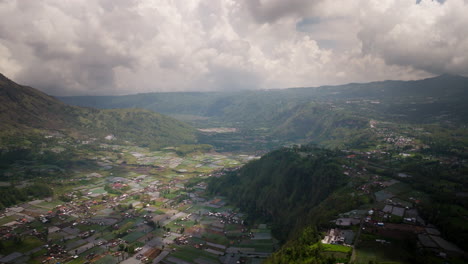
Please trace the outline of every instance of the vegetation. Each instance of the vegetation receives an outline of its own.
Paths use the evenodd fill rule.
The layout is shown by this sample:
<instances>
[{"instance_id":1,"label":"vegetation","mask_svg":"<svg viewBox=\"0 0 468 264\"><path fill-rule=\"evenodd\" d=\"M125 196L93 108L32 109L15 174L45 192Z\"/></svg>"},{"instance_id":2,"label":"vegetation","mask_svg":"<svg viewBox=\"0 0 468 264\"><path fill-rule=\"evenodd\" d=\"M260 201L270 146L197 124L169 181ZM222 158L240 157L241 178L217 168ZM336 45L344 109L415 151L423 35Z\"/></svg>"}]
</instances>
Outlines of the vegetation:
<instances>
[{"instance_id":1,"label":"vegetation","mask_svg":"<svg viewBox=\"0 0 468 264\"><path fill-rule=\"evenodd\" d=\"M454 242L461 246L468 251L468 246L465 241L468 241L468 227L463 219L468 215L468 197L461 195L468 192L468 180L466 176L468 172L467 168L462 166L456 162L445 164L434 161L423 161L419 155L415 157L403 160L400 166L413 177L401 179L408 183L414 188L428 194L430 199L422 202L420 207L421 211L427 220L439 227L442 232Z\"/></svg>"},{"instance_id":2,"label":"vegetation","mask_svg":"<svg viewBox=\"0 0 468 264\"><path fill-rule=\"evenodd\" d=\"M37 198L52 197L53 193L52 189L48 186L44 184L37 183L21 188L12 186L8 187L0 187L0 209L4 209L6 207Z\"/></svg>"},{"instance_id":3,"label":"vegetation","mask_svg":"<svg viewBox=\"0 0 468 264\"><path fill-rule=\"evenodd\" d=\"M327 86L315 88L307 88L261 91L223 92L209 92L163 93L141 94L121 96L92 96L60 97L65 102L82 106L102 108L129 108L140 107L157 112L174 115L187 115L211 118L208 122L241 122L240 125L262 126L273 121L278 121L279 117L291 117L297 106L312 101L331 101L348 100L351 107L355 101L368 100L368 104L376 111L395 117L402 114L406 115L405 119L413 119L420 122L422 116L427 121L438 116L441 112L449 110L456 115L449 118L465 119L467 110L463 107L461 98L467 97L466 78L461 76L442 75L438 77L409 82L399 81L389 81L361 84L351 84L336 86ZM414 101L414 104L400 104L399 100ZM428 97L432 97L431 103L422 102ZM372 105L371 100L384 100ZM448 101L457 102L454 104L447 104ZM401 107L391 107L391 103ZM204 119L196 119L198 124ZM416 107L417 111L410 111Z\"/></svg>"},{"instance_id":4,"label":"vegetation","mask_svg":"<svg viewBox=\"0 0 468 264\"><path fill-rule=\"evenodd\" d=\"M466 166L468 135L466 128L468 120L466 77L445 76L412 82L383 82L368 84L350 84L345 86L265 91L249 91L225 93L168 93L110 97L63 98L63 100L95 107L108 108L141 106L147 109L112 109L102 110L68 106L31 88L18 85L0 75L0 168L3 177L13 183L11 187L0 187L0 208L53 195L52 188L42 183L56 176L53 187L57 186L55 195L63 201L73 201L84 196L107 192L105 200L126 194L139 182L144 189L157 188L150 178L157 174L162 185L171 184L169 188L160 190L161 197L172 200L162 208L162 201L156 202L146 194L133 195L116 205L110 213L127 218L111 230L107 227L79 226L80 230L101 229L101 235L108 240L117 236L134 243L147 233L133 229L145 220L140 214L146 206L155 206L154 214L164 214L169 207L184 210L191 206L184 203L209 182L208 192L225 197L247 215L247 223L266 223L283 245L266 263L319 263L393 261L417 263L431 262L425 256L418 258L411 255L416 251L414 234L403 244L398 239L376 245L375 240L380 237L375 226L370 226L371 232L364 231L351 259L351 247L321 244L321 231L336 225L332 221L341 213L357 209L365 212L374 207L382 209L386 191L395 193L400 207L407 203L419 212L422 217L438 227L442 235L467 250L468 232L466 221L468 213ZM208 180L203 173L219 176L225 172L213 170L227 164L238 166L242 163L230 161L218 162L216 158L200 157L213 150L240 151L261 154L266 150L285 145L292 145L273 151L239 169ZM198 223L190 221L175 220L160 230L189 234ZM119 176L128 169L133 169L130 179L132 184L117 186L110 185L103 177ZM150 111L155 110L188 120L200 128L222 127L226 130L204 130L198 134L191 126ZM222 232L202 234L205 241L228 245L232 242ZM4 255L25 241L19 237L0 244L0 251ZM390 224L400 224L406 216L380 215L372 219ZM172 146L160 152L167 156L153 155L134 147L133 142L152 150ZM178 256L189 255L188 262L198 250L182 246ZM90 165L93 169L74 173L80 180L68 178L67 172ZM97 198L91 206L83 206L101 213L107 213ZM251 243L248 248L273 249L273 244L270 239L267 244ZM81 186L96 184L102 187L89 189L82 193ZM384 189L382 181L400 181ZM180 161L190 156L201 156L195 161ZM148 226L159 230L159 223L149 221ZM293 144L310 142L318 144L299 147ZM29 179L22 187L13 185L23 179ZM7 215L2 221L7 223L15 219ZM121 250L134 251L131 247L120 245ZM403 252L399 258L390 257L395 252ZM146 176L137 180L136 175ZM355 230L365 230L355 226Z\"/></svg>"},{"instance_id":5,"label":"vegetation","mask_svg":"<svg viewBox=\"0 0 468 264\"><path fill-rule=\"evenodd\" d=\"M229 174L224 177L212 180L208 189L213 193L218 193L226 196L249 215L251 219L261 219L272 223L274 232L282 240L287 239L291 232L307 223L306 215L325 198L347 182L341 170L338 152L317 148L313 146L303 146L305 147L285 148L270 153L264 156L259 160L251 162L238 171Z\"/></svg>"},{"instance_id":6,"label":"vegetation","mask_svg":"<svg viewBox=\"0 0 468 264\"><path fill-rule=\"evenodd\" d=\"M128 141L155 149L163 147L196 142L196 134L194 129L179 121L147 110L131 109L119 109L101 110L69 106L56 99L29 87L20 86L0 74L0 147L15 146L25 147L28 143L35 142L36 138L51 134L66 135L76 139L87 140L91 138L99 138L103 140L105 136L113 135L108 139L123 143ZM24 140L18 140L12 138L13 135Z\"/></svg>"},{"instance_id":7,"label":"vegetation","mask_svg":"<svg viewBox=\"0 0 468 264\"><path fill-rule=\"evenodd\" d=\"M325 249L322 244L318 241L320 240L320 236L316 229L311 227L307 227L301 232L300 236L296 239L292 240L285 245L278 251L273 254L265 263L271 264L290 263L294 263L301 264L299 263L322 264L331 264L336 263L336 258L324 255Z\"/></svg>"},{"instance_id":8,"label":"vegetation","mask_svg":"<svg viewBox=\"0 0 468 264\"><path fill-rule=\"evenodd\" d=\"M207 152L212 150L214 148L210 145L204 144L200 144L196 145L181 145L175 148L177 154L183 156L184 156L191 153L198 152L202 153Z\"/></svg>"}]
</instances>

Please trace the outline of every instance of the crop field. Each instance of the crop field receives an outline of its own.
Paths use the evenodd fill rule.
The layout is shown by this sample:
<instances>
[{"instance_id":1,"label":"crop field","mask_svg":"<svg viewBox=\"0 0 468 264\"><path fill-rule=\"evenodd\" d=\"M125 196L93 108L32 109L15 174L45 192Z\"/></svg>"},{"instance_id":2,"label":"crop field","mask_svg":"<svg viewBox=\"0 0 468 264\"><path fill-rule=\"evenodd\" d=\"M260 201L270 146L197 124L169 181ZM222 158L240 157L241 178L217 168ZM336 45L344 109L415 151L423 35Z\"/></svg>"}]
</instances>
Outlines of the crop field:
<instances>
[{"instance_id":1,"label":"crop field","mask_svg":"<svg viewBox=\"0 0 468 264\"><path fill-rule=\"evenodd\" d=\"M196 249L192 247L186 246L179 246L181 247L176 247L175 246L176 250L173 254L170 255L182 260L189 261L187 262L193 263L195 259L200 258L205 258L209 260L215 261L215 263L218 263L218 256L212 254L202 250Z\"/></svg>"},{"instance_id":2,"label":"crop field","mask_svg":"<svg viewBox=\"0 0 468 264\"><path fill-rule=\"evenodd\" d=\"M21 247L19 249L17 246L12 240L8 241L3 241L3 251L5 254L9 254L13 252L20 251L18 252L24 253L34 249L42 245L43 242L38 239L38 238L30 236L28 236L23 239L21 243Z\"/></svg>"},{"instance_id":3,"label":"crop field","mask_svg":"<svg viewBox=\"0 0 468 264\"><path fill-rule=\"evenodd\" d=\"M225 199L221 197L206 198L204 191L207 185L207 178L221 172L214 169L238 166L254 156L246 156L229 154L225 155L212 152L180 155L172 149L154 152L148 149L128 146L106 145L91 154L84 152L82 157L95 161L81 163L68 172L66 177L59 177L51 180L55 195L49 199L36 199L23 206L21 213L0 217L0 226L19 219L23 213L35 219L26 226L15 228L20 234L30 229L36 229L40 236L45 233L45 228L56 230L47 234L49 243L68 252L78 251L78 257L71 260L69 253L59 257L63 263L116 263L122 259L116 255L122 244L126 246L139 247L158 237L166 243L166 251L172 250L164 261L181 260L192 263L219 263L219 257L203 248L176 245L175 239L181 236L188 241L203 245L207 242L230 246L241 240L240 246L268 254L278 247L272 239L261 239L262 237L271 238L270 229L264 228L256 231L257 240L251 240L241 224L230 224L226 230L222 227L213 228L211 224L220 222L222 218L240 209L225 204ZM48 259L43 252L52 250L44 247L46 240L33 237L23 237L21 248L22 256L17 257L16 263L42 263ZM18 251L16 242L5 241L1 252L3 256ZM227 237L224 231L236 232L237 236ZM136 261L136 254L131 253L128 257ZM40 216L47 218L47 223L40 222ZM143 225L151 219L155 225ZM87 259L92 252L96 255L93 259ZM207 214L220 212L224 216ZM32 184L28 181L22 181L23 185ZM95 230L91 235L82 233ZM42 254L36 254L31 250L38 250ZM97 241L102 241L105 245L98 245Z\"/></svg>"},{"instance_id":4,"label":"crop field","mask_svg":"<svg viewBox=\"0 0 468 264\"><path fill-rule=\"evenodd\" d=\"M229 244L229 241L224 235L212 233L206 233L201 237L203 238L210 242L218 244L227 245Z\"/></svg>"},{"instance_id":5,"label":"crop field","mask_svg":"<svg viewBox=\"0 0 468 264\"><path fill-rule=\"evenodd\" d=\"M124 240L130 243L132 243L139 239L141 237L145 235L145 233L141 232L131 232L131 233L121 238Z\"/></svg>"},{"instance_id":6,"label":"crop field","mask_svg":"<svg viewBox=\"0 0 468 264\"><path fill-rule=\"evenodd\" d=\"M324 249L325 251L334 252L338 252L347 253L352 251L352 248L348 246L339 245L329 244L323 244Z\"/></svg>"},{"instance_id":7,"label":"crop field","mask_svg":"<svg viewBox=\"0 0 468 264\"><path fill-rule=\"evenodd\" d=\"M17 217L13 215L11 216L7 216L0 218L0 225L3 225L16 220L19 217Z\"/></svg>"},{"instance_id":8,"label":"crop field","mask_svg":"<svg viewBox=\"0 0 468 264\"><path fill-rule=\"evenodd\" d=\"M274 241L271 239L266 239L264 240L256 240L244 241L240 244L237 245L237 247L244 248L252 248L256 250L254 251L261 252L273 252L275 245Z\"/></svg>"}]
</instances>

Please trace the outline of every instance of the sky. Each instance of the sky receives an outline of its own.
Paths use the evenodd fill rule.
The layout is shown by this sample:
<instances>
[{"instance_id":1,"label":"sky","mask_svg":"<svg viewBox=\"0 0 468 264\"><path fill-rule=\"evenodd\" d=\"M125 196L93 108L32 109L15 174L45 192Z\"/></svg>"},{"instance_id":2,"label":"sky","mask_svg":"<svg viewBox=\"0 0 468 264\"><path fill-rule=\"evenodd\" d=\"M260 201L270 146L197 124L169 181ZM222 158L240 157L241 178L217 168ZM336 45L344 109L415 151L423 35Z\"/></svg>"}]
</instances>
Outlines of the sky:
<instances>
[{"instance_id":1,"label":"sky","mask_svg":"<svg viewBox=\"0 0 468 264\"><path fill-rule=\"evenodd\" d=\"M243 0L15 0L0 0L0 73L19 83L32 86L52 95L118 95L151 92L186 91L224 91L297 87L305 87L385 80L413 80L444 74L468 75L468 0Z\"/></svg>"}]
</instances>

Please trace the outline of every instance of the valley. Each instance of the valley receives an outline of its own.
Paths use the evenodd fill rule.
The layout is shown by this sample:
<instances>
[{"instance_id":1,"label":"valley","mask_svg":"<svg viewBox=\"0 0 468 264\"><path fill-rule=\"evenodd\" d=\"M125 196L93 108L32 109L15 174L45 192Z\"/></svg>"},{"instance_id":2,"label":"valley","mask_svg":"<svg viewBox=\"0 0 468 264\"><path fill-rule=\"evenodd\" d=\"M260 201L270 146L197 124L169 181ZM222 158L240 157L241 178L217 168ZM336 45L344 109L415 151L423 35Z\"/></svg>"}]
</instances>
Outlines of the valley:
<instances>
[{"instance_id":1,"label":"valley","mask_svg":"<svg viewBox=\"0 0 468 264\"><path fill-rule=\"evenodd\" d=\"M0 175L0 264L468 264L468 0L383 0L379 1L293 0L192 0L0 1Z\"/></svg>"},{"instance_id":2,"label":"valley","mask_svg":"<svg viewBox=\"0 0 468 264\"><path fill-rule=\"evenodd\" d=\"M169 93L108 97L60 98L66 102L102 108L98 109L67 105L32 88L18 85L0 75L3 106L0 118L4 121L0 126L0 231L0 263L282 263L465 263L467 249L467 157L468 135L466 127L466 77L444 76L412 82L387 82L327 87L229 93ZM139 106L148 110L114 108ZM443 95L436 87L445 87ZM170 116L154 113L155 109Z\"/></svg>"},{"instance_id":3,"label":"valley","mask_svg":"<svg viewBox=\"0 0 468 264\"><path fill-rule=\"evenodd\" d=\"M160 151L151 151L146 148L101 143L90 150L88 142L75 143L62 138L54 144L50 141L57 138L52 137L42 150L60 152L68 148L75 148L74 158L78 163L68 168L59 168L55 165L40 162L25 164L19 161L3 171L4 179L1 186L14 186L19 189L36 184L45 184L52 189L53 195L38 199L32 198L4 209L0 219L2 240L0 250L0 262L11 263L150 263L163 261L167 263L235 263L240 260L264 259L278 246L266 224L253 226L244 224L245 215L237 208L227 204L224 198L209 196L205 193L208 178L223 174L259 157L249 155L209 152L190 153L180 157L176 152L176 148L167 148ZM36 171L42 176L33 177L30 173Z\"/></svg>"}]
</instances>

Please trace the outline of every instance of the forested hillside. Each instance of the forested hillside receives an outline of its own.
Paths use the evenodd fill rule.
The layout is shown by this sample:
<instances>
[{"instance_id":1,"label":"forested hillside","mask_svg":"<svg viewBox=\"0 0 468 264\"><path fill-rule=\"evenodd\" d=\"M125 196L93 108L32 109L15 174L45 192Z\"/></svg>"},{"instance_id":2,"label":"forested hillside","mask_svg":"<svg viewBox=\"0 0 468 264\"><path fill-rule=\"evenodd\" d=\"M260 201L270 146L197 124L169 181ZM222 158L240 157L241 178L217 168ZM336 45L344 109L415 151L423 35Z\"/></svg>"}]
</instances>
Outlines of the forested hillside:
<instances>
[{"instance_id":1,"label":"forested hillside","mask_svg":"<svg viewBox=\"0 0 468 264\"><path fill-rule=\"evenodd\" d=\"M209 186L209 191L215 194L221 194L226 196L249 215L251 219L272 223L274 232L283 240L287 239L296 229L305 225L309 220L309 212L332 193L346 183L346 179L341 170L339 152L321 149L311 146L306 146L299 148L286 148L277 150L267 154L259 160L251 162L238 171L233 172L221 178L214 178Z\"/></svg>"},{"instance_id":2,"label":"forested hillside","mask_svg":"<svg viewBox=\"0 0 468 264\"><path fill-rule=\"evenodd\" d=\"M195 130L188 125L176 120L148 110L124 109L101 110L89 108L84 108L67 105L33 88L19 85L0 74L0 125L1 131L0 135L1 145L11 145L20 144L21 138L30 138L34 135L39 134L46 135L59 132L78 139L101 138L111 135L117 140L134 142L140 145L156 148L165 146L192 143L196 142Z\"/></svg>"}]
</instances>

